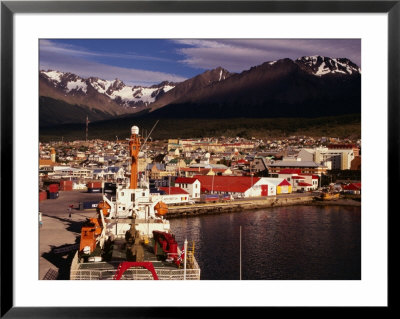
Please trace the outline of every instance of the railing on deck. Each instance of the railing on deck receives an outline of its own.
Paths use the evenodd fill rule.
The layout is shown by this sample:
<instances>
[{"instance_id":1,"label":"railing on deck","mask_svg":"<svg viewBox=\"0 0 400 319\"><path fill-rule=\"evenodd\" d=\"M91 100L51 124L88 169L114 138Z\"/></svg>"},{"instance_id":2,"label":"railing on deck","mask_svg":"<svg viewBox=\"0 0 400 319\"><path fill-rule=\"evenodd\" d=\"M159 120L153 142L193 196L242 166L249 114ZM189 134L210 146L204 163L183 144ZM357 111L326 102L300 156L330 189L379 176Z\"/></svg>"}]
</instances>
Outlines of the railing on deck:
<instances>
[{"instance_id":1,"label":"railing on deck","mask_svg":"<svg viewBox=\"0 0 400 319\"><path fill-rule=\"evenodd\" d=\"M98 269L94 270L84 269L77 270L71 270L70 280L112 280L116 272L116 269ZM153 276L149 270L140 268L132 268L125 271L120 280L153 280ZM154 268L158 276L159 280L184 280L184 269L178 269ZM200 280L200 269L186 269L186 280Z\"/></svg>"},{"instance_id":2,"label":"railing on deck","mask_svg":"<svg viewBox=\"0 0 400 319\"><path fill-rule=\"evenodd\" d=\"M70 273L70 280L112 280L118 269L80 269L79 267L77 254L76 254L72 263ZM184 280L184 274L183 263L179 269L167 268L155 268L159 280ZM124 272L120 280L153 280L153 276L149 270L141 268L130 268ZM186 270L186 280L200 280L200 269L198 264L191 251L188 251L188 266Z\"/></svg>"}]
</instances>

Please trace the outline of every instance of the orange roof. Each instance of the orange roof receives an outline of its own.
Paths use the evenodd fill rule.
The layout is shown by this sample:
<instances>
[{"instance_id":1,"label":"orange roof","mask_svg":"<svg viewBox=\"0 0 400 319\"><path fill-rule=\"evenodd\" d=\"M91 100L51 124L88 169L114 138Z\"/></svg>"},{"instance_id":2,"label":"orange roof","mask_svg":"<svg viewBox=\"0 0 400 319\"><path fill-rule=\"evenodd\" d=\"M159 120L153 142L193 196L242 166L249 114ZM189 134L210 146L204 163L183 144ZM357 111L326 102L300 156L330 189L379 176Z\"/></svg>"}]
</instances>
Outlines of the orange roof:
<instances>
[{"instance_id":1,"label":"orange roof","mask_svg":"<svg viewBox=\"0 0 400 319\"><path fill-rule=\"evenodd\" d=\"M53 166L56 164L50 159L39 159L39 166Z\"/></svg>"},{"instance_id":2,"label":"orange roof","mask_svg":"<svg viewBox=\"0 0 400 319\"><path fill-rule=\"evenodd\" d=\"M212 169L206 168L182 168L179 170L186 172L191 172L200 174L205 175Z\"/></svg>"}]
</instances>

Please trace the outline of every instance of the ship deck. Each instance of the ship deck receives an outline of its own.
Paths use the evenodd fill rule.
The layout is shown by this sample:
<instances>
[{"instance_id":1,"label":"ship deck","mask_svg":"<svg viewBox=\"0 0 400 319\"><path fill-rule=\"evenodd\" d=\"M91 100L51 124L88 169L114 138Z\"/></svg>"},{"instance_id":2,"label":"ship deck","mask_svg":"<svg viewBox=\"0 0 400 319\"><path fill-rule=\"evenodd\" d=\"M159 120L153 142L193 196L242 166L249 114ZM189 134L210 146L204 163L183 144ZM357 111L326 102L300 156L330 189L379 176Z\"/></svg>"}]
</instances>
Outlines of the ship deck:
<instances>
[{"instance_id":1,"label":"ship deck","mask_svg":"<svg viewBox=\"0 0 400 319\"><path fill-rule=\"evenodd\" d=\"M124 261L127 261L126 256L122 249L116 248L113 252L113 256L111 261L91 262L78 263L78 252L75 256L71 266L70 275L70 280L112 280L117 271L119 264ZM188 253L186 276L183 267L183 263L180 268L175 264L160 260L158 260L156 256L149 247L145 247L144 252L144 262L151 262L160 280L200 280L200 268L198 265L196 260L190 250ZM153 278L149 270L142 268L135 267L126 270L121 279L124 280L152 280Z\"/></svg>"}]
</instances>

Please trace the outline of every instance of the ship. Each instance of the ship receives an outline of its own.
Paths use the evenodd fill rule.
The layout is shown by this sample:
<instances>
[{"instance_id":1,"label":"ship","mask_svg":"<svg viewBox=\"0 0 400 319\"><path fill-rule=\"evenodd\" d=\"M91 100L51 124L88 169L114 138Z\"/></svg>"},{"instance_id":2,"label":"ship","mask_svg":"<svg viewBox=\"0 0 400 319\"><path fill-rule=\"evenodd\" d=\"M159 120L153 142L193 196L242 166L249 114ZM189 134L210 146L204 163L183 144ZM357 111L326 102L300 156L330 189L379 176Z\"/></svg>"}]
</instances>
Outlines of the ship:
<instances>
[{"instance_id":1,"label":"ship","mask_svg":"<svg viewBox=\"0 0 400 319\"><path fill-rule=\"evenodd\" d=\"M320 199L325 201L328 200L335 200L339 199L339 193L326 192L322 192L324 193L321 193Z\"/></svg>"},{"instance_id":2,"label":"ship","mask_svg":"<svg viewBox=\"0 0 400 319\"><path fill-rule=\"evenodd\" d=\"M194 242L190 245L186 239L180 248L171 229L167 218L168 206L160 196L152 196L145 178L138 180L138 160L141 147L141 139L138 126L132 126L129 144L131 163L131 171L129 181L116 185L115 195L103 194L102 200L97 205L96 217L90 218L82 225L79 247L73 258L70 269L70 280L200 280L200 268L194 255L195 247Z\"/></svg>"}]
</instances>

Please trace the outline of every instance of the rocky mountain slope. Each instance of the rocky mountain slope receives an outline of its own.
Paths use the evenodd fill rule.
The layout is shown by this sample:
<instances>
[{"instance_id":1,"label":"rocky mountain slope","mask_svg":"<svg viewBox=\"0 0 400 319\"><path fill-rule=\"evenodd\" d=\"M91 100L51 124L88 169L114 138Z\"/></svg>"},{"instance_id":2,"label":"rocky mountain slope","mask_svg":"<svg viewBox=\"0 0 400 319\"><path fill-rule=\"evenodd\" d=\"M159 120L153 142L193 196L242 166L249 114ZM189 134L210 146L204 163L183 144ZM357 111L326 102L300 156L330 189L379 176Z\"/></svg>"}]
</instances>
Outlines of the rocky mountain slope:
<instances>
[{"instance_id":1,"label":"rocky mountain slope","mask_svg":"<svg viewBox=\"0 0 400 319\"><path fill-rule=\"evenodd\" d=\"M117 79L112 81L91 77L84 79L74 74L48 70L39 72L40 88L40 100L39 107L41 124L46 125L65 123L83 122L85 113L92 121L130 115L138 116L175 118L196 117L202 118L257 117L311 117L361 113L361 69L347 58L333 58L318 56L306 56L295 60L287 59L266 62L239 73L232 73L220 67L207 71L180 83L163 82L150 87L130 86ZM68 120L63 119L68 112ZM76 111L76 117L72 114Z\"/></svg>"},{"instance_id":2,"label":"rocky mountain slope","mask_svg":"<svg viewBox=\"0 0 400 319\"><path fill-rule=\"evenodd\" d=\"M361 113L361 72L359 67L347 59L334 59L316 56L314 57L304 57L294 61L289 59L267 62L238 74L231 74L224 80L211 83L184 95L172 102L148 114L153 117L202 117L215 117L219 118L234 117L311 117ZM158 103L164 101L160 99Z\"/></svg>"}]
</instances>

